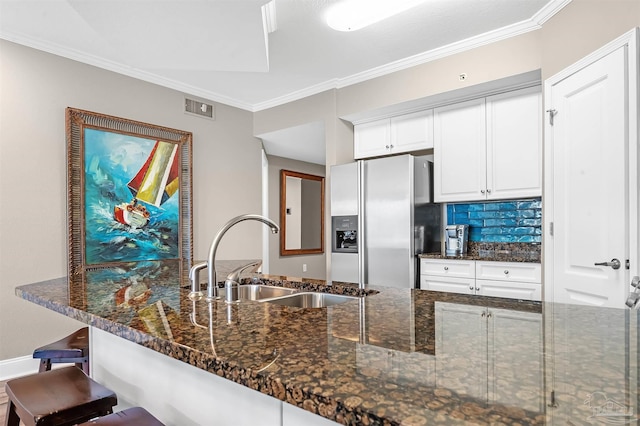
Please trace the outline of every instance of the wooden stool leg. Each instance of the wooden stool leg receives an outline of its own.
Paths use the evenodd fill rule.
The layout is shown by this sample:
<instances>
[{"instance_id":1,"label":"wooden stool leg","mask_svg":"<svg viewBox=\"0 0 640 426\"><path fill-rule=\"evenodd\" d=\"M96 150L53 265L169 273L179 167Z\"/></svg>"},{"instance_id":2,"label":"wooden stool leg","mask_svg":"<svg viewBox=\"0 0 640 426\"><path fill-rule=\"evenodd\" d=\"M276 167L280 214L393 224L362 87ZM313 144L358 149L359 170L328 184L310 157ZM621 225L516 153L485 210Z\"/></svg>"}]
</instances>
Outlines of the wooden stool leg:
<instances>
[{"instance_id":1,"label":"wooden stool leg","mask_svg":"<svg viewBox=\"0 0 640 426\"><path fill-rule=\"evenodd\" d=\"M12 401L8 401L7 404L7 408L5 420L5 426L19 426L20 420L20 419L17 414L15 408L15 406Z\"/></svg>"}]
</instances>

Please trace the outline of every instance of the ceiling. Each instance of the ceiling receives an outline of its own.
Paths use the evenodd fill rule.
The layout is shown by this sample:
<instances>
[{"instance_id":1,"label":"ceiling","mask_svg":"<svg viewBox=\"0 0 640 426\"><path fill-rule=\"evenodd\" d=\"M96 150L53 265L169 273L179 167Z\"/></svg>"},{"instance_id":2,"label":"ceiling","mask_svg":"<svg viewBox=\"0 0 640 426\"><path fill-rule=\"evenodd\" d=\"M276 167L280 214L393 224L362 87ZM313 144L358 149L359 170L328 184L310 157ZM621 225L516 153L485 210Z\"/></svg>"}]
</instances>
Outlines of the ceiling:
<instances>
[{"instance_id":1,"label":"ceiling","mask_svg":"<svg viewBox=\"0 0 640 426\"><path fill-rule=\"evenodd\" d=\"M255 112L331 89L343 87L458 52L536 29L572 0L427 0L420 5L370 26L353 32L334 31L325 24L327 9L342 0L127 0L0 0L0 38L184 92L189 95ZM324 157L311 162L324 163ZM297 137L303 129L294 129ZM280 140L284 135L270 135Z\"/></svg>"}]
</instances>

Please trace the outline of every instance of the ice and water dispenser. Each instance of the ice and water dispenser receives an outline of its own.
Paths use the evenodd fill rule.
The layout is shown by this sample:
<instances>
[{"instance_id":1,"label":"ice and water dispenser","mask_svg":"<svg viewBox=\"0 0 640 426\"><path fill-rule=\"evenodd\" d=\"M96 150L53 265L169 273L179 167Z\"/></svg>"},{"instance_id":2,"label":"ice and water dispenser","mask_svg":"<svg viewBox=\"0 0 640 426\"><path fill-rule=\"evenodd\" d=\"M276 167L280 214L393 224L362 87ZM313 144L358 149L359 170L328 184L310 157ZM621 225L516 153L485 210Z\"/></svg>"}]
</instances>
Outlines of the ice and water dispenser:
<instances>
[{"instance_id":1,"label":"ice and water dispenser","mask_svg":"<svg viewBox=\"0 0 640 426\"><path fill-rule=\"evenodd\" d=\"M357 215L352 216L336 216L332 217L332 239L333 243L332 252L358 253L358 233L357 229L358 219Z\"/></svg>"}]
</instances>

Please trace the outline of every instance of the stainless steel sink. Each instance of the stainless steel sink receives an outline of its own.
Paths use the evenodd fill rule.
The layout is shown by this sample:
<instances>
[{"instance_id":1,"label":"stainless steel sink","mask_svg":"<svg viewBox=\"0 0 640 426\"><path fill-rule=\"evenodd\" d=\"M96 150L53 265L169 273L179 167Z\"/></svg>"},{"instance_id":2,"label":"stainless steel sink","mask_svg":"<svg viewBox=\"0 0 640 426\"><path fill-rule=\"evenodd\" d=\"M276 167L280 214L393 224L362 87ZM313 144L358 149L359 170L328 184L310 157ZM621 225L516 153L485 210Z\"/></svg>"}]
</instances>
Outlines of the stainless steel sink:
<instances>
[{"instance_id":1,"label":"stainless steel sink","mask_svg":"<svg viewBox=\"0 0 640 426\"><path fill-rule=\"evenodd\" d=\"M255 284L250 285L242 285L238 286L238 298L241 300L249 300L256 301L264 299L280 297L292 294L299 290L288 288Z\"/></svg>"},{"instance_id":2,"label":"stainless steel sink","mask_svg":"<svg viewBox=\"0 0 640 426\"><path fill-rule=\"evenodd\" d=\"M291 307L306 308L321 308L359 299L358 297L343 295L324 293L306 292L302 292L271 299L262 300L262 302L266 302L278 304Z\"/></svg>"}]
</instances>

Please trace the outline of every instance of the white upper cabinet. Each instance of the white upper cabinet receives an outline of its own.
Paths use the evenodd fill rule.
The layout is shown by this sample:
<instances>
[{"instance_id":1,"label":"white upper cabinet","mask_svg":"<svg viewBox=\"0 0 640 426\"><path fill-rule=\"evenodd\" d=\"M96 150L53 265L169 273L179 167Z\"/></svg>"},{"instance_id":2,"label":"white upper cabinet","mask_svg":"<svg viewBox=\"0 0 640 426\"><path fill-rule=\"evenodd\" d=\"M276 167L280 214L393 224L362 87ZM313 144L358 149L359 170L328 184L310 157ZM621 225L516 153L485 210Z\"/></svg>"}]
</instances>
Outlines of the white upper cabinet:
<instances>
[{"instance_id":1,"label":"white upper cabinet","mask_svg":"<svg viewBox=\"0 0 640 426\"><path fill-rule=\"evenodd\" d=\"M487 199L496 199L534 197L541 196L542 178L542 129L541 116L542 112L541 93L538 87L493 96L486 99L487 127Z\"/></svg>"},{"instance_id":2,"label":"white upper cabinet","mask_svg":"<svg viewBox=\"0 0 640 426\"><path fill-rule=\"evenodd\" d=\"M433 148L433 110L426 110L413 113L356 125L354 129L354 155L355 159L367 158L391 154L415 151Z\"/></svg>"},{"instance_id":3,"label":"white upper cabinet","mask_svg":"<svg viewBox=\"0 0 640 426\"><path fill-rule=\"evenodd\" d=\"M486 185L486 128L485 99L483 98L434 109L434 197L436 202L442 202L466 200L468 201L485 199Z\"/></svg>"},{"instance_id":4,"label":"white upper cabinet","mask_svg":"<svg viewBox=\"0 0 640 426\"><path fill-rule=\"evenodd\" d=\"M541 196L541 95L538 86L434 109L434 194L436 202L449 202L487 200Z\"/></svg>"}]
</instances>

